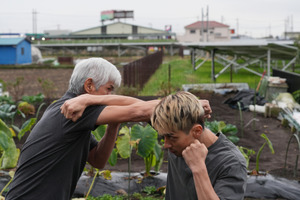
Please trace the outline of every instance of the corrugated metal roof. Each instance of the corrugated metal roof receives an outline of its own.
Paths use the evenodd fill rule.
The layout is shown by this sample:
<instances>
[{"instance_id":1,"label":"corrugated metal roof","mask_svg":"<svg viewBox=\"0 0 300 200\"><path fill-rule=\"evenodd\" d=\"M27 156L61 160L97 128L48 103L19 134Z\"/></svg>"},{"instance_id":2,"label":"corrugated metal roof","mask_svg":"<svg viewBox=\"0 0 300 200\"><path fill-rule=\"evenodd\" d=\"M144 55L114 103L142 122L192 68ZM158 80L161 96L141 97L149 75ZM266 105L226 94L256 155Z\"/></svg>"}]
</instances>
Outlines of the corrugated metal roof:
<instances>
[{"instance_id":1,"label":"corrugated metal roof","mask_svg":"<svg viewBox=\"0 0 300 200\"><path fill-rule=\"evenodd\" d=\"M0 45L4 46L11 45L16 45L23 41L24 40L26 39L24 38L0 38Z\"/></svg>"},{"instance_id":2,"label":"corrugated metal roof","mask_svg":"<svg viewBox=\"0 0 300 200\"><path fill-rule=\"evenodd\" d=\"M203 22L203 26L201 27L206 28L207 24L207 21L198 21L189 25L185 26L185 28L190 29L192 28L196 29L200 29ZM209 28L222 27L228 27L230 26L214 21L208 21Z\"/></svg>"}]
</instances>

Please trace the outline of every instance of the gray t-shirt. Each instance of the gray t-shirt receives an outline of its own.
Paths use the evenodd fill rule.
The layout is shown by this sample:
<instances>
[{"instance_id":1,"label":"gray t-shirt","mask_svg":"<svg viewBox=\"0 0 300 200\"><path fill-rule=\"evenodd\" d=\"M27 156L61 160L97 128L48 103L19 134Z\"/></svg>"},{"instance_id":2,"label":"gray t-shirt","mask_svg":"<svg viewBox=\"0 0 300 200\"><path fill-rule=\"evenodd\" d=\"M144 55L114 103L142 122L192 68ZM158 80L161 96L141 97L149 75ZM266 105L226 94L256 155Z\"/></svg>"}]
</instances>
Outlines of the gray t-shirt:
<instances>
[{"instance_id":1,"label":"gray t-shirt","mask_svg":"<svg viewBox=\"0 0 300 200\"><path fill-rule=\"evenodd\" d=\"M222 134L217 134L218 140L208 148L208 153L205 161L209 177L212 185L216 193L219 197L221 199L239 200L244 198L244 194L246 190L247 174L246 163L245 159L237 147ZM193 200L197 199L196 191L192 173L182 157L177 157L169 151L168 158L168 172L166 194L166 200Z\"/></svg>"},{"instance_id":2,"label":"gray t-shirt","mask_svg":"<svg viewBox=\"0 0 300 200\"><path fill-rule=\"evenodd\" d=\"M70 120L66 119L60 110L60 106L68 99L75 97L75 95L67 92L63 97L48 107L43 116L35 126L23 146L22 149L14 179L10 185L10 189L6 196L6 200L22 199L27 200L69 200L74 192L77 182L80 177L86 163L89 151L97 145L97 141L90 132L98 126L94 126L98 117L105 106L89 106L84 112L82 117L74 123Z\"/></svg>"}]
</instances>

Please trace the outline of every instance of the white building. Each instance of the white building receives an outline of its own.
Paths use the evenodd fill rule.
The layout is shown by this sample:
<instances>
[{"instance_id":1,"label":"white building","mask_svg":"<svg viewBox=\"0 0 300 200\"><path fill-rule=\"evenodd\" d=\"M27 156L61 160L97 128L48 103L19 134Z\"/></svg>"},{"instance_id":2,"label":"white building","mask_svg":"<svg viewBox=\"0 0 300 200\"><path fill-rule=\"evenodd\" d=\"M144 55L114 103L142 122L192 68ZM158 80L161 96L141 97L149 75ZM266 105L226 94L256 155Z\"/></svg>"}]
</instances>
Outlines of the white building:
<instances>
[{"instance_id":1,"label":"white building","mask_svg":"<svg viewBox=\"0 0 300 200\"><path fill-rule=\"evenodd\" d=\"M150 28L121 22L116 22L111 24L94 27L78 31L70 33L69 37L78 38L109 38L130 39L175 39L176 35L175 33L168 32L168 31Z\"/></svg>"},{"instance_id":2,"label":"white building","mask_svg":"<svg viewBox=\"0 0 300 200\"><path fill-rule=\"evenodd\" d=\"M229 26L215 21L198 21L196 22L191 24L184 27L185 29L185 34L181 36L178 35L177 38L179 42L210 42L225 41L229 41L230 39L230 31Z\"/></svg>"}]
</instances>

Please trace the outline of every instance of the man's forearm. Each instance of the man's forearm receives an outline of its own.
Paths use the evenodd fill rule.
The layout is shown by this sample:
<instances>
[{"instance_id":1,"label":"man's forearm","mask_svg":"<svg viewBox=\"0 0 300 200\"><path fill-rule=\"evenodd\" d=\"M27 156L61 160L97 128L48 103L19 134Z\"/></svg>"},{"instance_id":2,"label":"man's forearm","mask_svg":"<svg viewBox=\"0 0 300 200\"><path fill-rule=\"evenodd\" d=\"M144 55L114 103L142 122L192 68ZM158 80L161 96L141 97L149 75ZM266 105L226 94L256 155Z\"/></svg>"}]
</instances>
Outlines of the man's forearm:
<instances>
[{"instance_id":1,"label":"man's forearm","mask_svg":"<svg viewBox=\"0 0 300 200\"><path fill-rule=\"evenodd\" d=\"M88 106L91 105L104 105L113 106L111 105L120 106L125 106L140 102L144 102L142 100L135 98L127 96L117 95L93 95L85 94L84 97L85 104Z\"/></svg>"},{"instance_id":2,"label":"man's forearm","mask_svg":"<svg viewBox=\"0 0 300 200\"><path fill-rule=\"evenodd\" d=\"M207 170L205 166L205 164L203 164L203 167L199 166L199 169L202 169L194 172L193 173L193 177L195 185L195 187L198 199L211 200L218 200L219 198L215 192L208 175Z\"/></svg>"},{"instance_id":3,"label":"man's forearm","mask_svg":"<svg viewBox=\"0 0 300 200\"><path fill-rule=\"evenodd\" d=\"M90 153L88 162L94 167L95 167L99 169L105 168L104 167L108 160L114 147L115 142L119 128L119 125L121 124L109 124L107 127L106 132L102 139L99 142L95 148Z\"/></svg>"}]
</instances>

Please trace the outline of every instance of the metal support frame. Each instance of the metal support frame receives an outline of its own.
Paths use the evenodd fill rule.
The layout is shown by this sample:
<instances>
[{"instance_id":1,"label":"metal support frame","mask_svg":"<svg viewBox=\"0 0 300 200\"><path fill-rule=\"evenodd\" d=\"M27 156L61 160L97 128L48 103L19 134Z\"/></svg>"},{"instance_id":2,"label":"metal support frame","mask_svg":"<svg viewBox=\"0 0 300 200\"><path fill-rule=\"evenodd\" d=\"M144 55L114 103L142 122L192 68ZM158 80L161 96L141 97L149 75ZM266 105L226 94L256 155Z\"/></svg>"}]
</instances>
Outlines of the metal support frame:
<instances>
[{"instance_id":1,"label":"metal support frame","mask_svg":"<svg viewBox=\"0 0 300 200\"><path fill-rule=\"evenodd\" d=\"M267 54L267 76L270 77L270 73L271 63L271 51L272 50L268 49Z\"/></svg>"},{"instance_id":2,"label":"metal support frame","mask_svg":"<svg viewBox=\"0 0 300 200\"><path fill-rule=\"evenodd\" d=\"M200 56L197 52L198 49L194 49L194 48L190 51L192 52L191 54L191 58L193 66L193 69L196 70L202 66L210 57L209 55L206 55L204 59L202 52L200 52ZM201 60L202 58L202 62L196 66L195 66L198 61Z\"/></svg>"},{"instance_id":3,"label":"metal support frame","mask_svg":"<svg viewBox=\"0 0 300 200\"><path fill-rule=\"evenodd\" d=\"M233 60L230 61L233 61L225 66L219 73L215 75L216 80L218 77L219 76L224 72L230 67L234 64L232 62L234 62L237 60L237 56L235 56Z\"/></svg>"},{"instance_id":4,"label":"metal support frame","mask_svg":"<svg viewBox=\"0 0 300 200\"><path fill-rule=\"evenodd\" d=\"M292 64L296 62L296 57L294 57L289 63L282 68L283 72L284 71Z\"/></svg>"},{"instance_id":5,"label":"metal support frame","mask_svg":"<svg viewBox=\"0 0 300 200\"><path fill-rule=\"evenodd\" d=\"M224 66L224 68L214 77L216 78L226 71L231 65L233 65L235 66L235 70L238 70L242 68L246 70L259 76L262 76L262 74L255 71L251 69L247 68L247 66L261 61L259 60L267 55L263 55L258 57L254 59L248 59L245 63L241 64L240 64L236 62L237 58L236 54L233 60L227 59L227 58L223 56L218 54L216 57L225 61L226 62L219 61L217 60L218 62Z\"/></svg>"},{"instance_id":6,"label":"metal support frame","mask_svg":"<svg viewBox=\"0 0 300 200\"><path fill-rule=\"evenodd\" d=\"M215 57L215 51L217 50L213 49L211 51L212 62L211 60L212 65L211 68L212 66L211 75L212 81L216 82L214 81L216 81L215 72L215 61L214 63Z\"/></svg>"}]
</instances>

